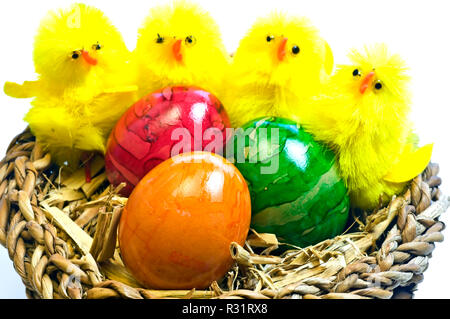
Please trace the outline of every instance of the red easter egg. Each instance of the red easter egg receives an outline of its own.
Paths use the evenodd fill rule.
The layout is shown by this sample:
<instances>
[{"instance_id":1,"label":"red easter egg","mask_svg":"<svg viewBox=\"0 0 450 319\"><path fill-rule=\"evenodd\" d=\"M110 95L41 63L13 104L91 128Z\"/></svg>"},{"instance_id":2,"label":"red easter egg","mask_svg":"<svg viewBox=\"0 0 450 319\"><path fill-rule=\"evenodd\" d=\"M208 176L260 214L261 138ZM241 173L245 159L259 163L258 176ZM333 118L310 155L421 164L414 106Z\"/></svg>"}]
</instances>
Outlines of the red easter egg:
<instances>
[{"instance_id":1,"label":"red easter egg","mask_svg":"<svg viewBox=\"0 0 450 319\"><path fill-rule=\"evenodd\" d=\"M221 156L207 152L182 153L167 160L149 172L138 184L133 191L122 213L119 225L118 237L122 259L127 268L141 284L148 288L159 289L179 289L206 288L215 280L220 280L230 268L233 262L230 251L230 245L233 241L243 246L249 230L251 215L251 202L249 190L245 180L235 166Z\"/></svg>"},{"instance_id":2,"label":"red easter egg","mask_svg":"<svg viewBox=\"0 0 450 319\"><path fill-rule=\"evenodd\" d=\"M212 94L196 87L183 87L179 86L163 88L144 97L128 109L118 122L109 136L105 158L106 173L110 183L116 186L125 181L127 185L120 194L128 197L134 187L150 170L170 157L181 153L195 151L205 151L217 153L221 153L229 137L226 131L230 126L228 115L219 100Z\"/></svg>"}]
</instances>

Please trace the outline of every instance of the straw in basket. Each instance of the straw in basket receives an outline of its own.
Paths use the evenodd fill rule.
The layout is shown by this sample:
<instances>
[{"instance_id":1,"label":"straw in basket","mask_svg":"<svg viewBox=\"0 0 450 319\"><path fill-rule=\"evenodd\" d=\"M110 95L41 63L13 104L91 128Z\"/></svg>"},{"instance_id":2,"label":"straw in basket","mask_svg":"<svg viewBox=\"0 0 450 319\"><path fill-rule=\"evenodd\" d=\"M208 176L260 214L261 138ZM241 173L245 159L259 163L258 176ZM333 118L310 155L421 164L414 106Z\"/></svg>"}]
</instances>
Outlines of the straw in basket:
<instances>
[{"instance_id":1,"label":"straw in basket","mask_svg":"<svg viewBox=\"0 0 450 319\"><path fill-rule=\"evenodd\" d=\"M280 298L411 298L416 287L422 280L436 242L442 242L444 225L438 218L450 206L450 198L442 194L439 188L438 165L430 163L425 171L414 179L405 193L393 199L389 204L370 215L355 219L354 227L349 232L310 247L288 249L279 254L274 253L281 244L273 234L258 234L252 230L243 248L232 242L230 253L235 261L234 265L220 282L213 282L208 290L151 290L142 288L122 264L116 237L116 229L122 208L128 199L118 196L118 190L107 184L102 158L98 157L92 161L92 182L87 184L83 170L70 174L51 164L50 154L45 154L28 129L12 140L5 157L0 163L0 243L5 246L16 270L22 279L28 298L89 298L93 299L116 298L253 298L261 299Z\"/></svg>"}]
</instances>

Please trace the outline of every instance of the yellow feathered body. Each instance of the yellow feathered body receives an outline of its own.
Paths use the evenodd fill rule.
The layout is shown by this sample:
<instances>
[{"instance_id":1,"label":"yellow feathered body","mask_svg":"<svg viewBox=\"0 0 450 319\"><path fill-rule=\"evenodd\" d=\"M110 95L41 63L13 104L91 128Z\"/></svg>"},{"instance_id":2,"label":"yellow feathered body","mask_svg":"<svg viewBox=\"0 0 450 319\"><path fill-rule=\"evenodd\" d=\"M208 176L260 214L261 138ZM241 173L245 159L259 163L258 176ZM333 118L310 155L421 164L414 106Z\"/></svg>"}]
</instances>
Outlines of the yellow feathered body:
<instances>
[{"instance_id":1,"label":"yellow feathered body","mask_svg":"<svg viewBox=\"0 0 450 319\"><path fill-rule=\"evenodd\" d=\"M224 46L219 28L209 13L197 5L186 1L174 1L168 4L152 8L139 31L138 41L133 56L133 63L136 69L137 81L139 88L139 95L142 96L167 86L177 85L198 86L216 95L220 99L224 87L223 83L225 71L228 67L231 59Z\"/></svg>"},{"instance_id":2,"label":"yellow feathered body","mask_svg":"<svg viewBox=\"0 0 450 319\"><path fill-rule=\"evenodd\" d=\"M340 170L349 190L353 206L363 209L373 209L389 201L395 195L403 192L407 181L423 171L431 155L431 150L428 146L422 155L412 152L411 136L412 124L409 119L411 99L408 88L409 78L406 73L406 67L399 55L390 55L385 45L367 46L363 52L353 51L349 54L352 64L340 66L326 86L322 95L314 98L310 105L310 112L303 119L303 124L317 139L329 145L336 153ZM385 178L398 165L396 169L406 170L406 179L389 181Z\"/></svg>"},{"instance_id":3,"label":"yellow feathered body","mask_svg":"<svg viewBox=\"0 0 450 319\"><path fill-rule=\"evenodd\" d=\"M79 164L80 154L84 151L95 151L104 152L108 134L120 117L136 98L137 87L133 83L134 77L128 64L130 54L119 32L100 10L83 4L74 4L68 8L49 12L40 25L35 40L33 56L36 72L39 77L37 81L27 81L22 85L11 83L5 83L5 93L14 97L34 97L31 108L24 119L37 139L51 154L56 163L60 165L66 164L73 168Z\"/></svg>"},{"instance_id":4,"label":"yellow feathered body","mask_svg":"<svg viewBox=\"0 0 450 319\"><path fill-rule=\"evenodd\" d=\"M51 153L53 161L60 166L64 165L72 169L77 168L83 152L96 152L105 153L106 141L111 130L122 114L132 104L134 92L116 94L100 93L90 98L84 97L80 98L77 91L66 90L64 96L46 95L39 95L31 102L32 107L25 116L24 120L29 123L30 129L44 148Z\"/></svg>"},{"instance_id":5,"label":"yellow feathered body","mask_svg":"<svg viewBox=\"0 0 450 319\"><path fill-rule=\"evenodd\" d=\"M263 116L275 116L289 118L299 122L304 111L303 102L311 96L317 94L333 69L333 57L330 47L320 36L318 30L305 18L292 17L282 13L272 13L271 15L258 19L242 40L234 56L232 66L228 72L226 84L227 88L224 103L234 127L238 127L250 120Z\"/></svg>"}]
</instances>

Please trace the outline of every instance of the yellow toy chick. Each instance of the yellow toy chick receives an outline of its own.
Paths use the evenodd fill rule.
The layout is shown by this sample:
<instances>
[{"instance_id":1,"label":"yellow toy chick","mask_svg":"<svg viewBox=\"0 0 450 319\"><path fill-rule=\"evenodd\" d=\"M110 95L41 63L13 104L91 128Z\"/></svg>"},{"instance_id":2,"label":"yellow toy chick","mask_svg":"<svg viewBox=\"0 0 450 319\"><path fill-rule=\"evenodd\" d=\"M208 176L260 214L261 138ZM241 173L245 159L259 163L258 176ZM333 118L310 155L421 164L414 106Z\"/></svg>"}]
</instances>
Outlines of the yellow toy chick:
<instances>
[{"instance_id":1,"label":"yellow toy chick","mask_svg":"<svg viewBox=\"0 0 450 319\"><path fill-rule=\"evenodd\" d=\"M263 116L273 116L289 118L296 121L300 121L303 111L303 102L306 98L318 93L322 83L326 81L333 68L333 57L330 47L319 35L318 30L305 18L289 16L282 13L272 13L267 17L259 18L241 41L235 54L231 69L227 76L227 93L223 102L228 113L233 127L239 127L250 120Z\"/></svg>"},{"instance_id":2,"label":"yellow toy chick","mask_svg":"<svg viewBox=\"0 0 450 319\"><path fill-rule=\"evenodd\" d=\"M418 150L412 141L412 126L409 117L411 101L408 88L409 78L406 73L407 69L401 57L397 54L391 55L385 45L379 44L367 48L361 52L354 50L349 55L352 65L341 65L327 84L324 95L316 97L311 105L311 114L303 119L302 125L314 135L316 139L326 143L335 150L342 177L346 182L353 206L366 210L375 209L381 204L385 204L391 200L393 195L401 193L409 181L421 173L426 167L431 157L432 145L426 145Z\"/></svg>"},{"instance_id":3,"label":"yellow toy chick","mask_svg":"<svg viewBox=\"0 0 450 319\"><path fill-rule=\"evenodd\" d=\"M221 91L224 87L223 82L225 71L230 63L230 58L224 46L218 26L208 12L204 11L201 7L186 1L175 1L169 4L152 8L149 15L144 22L140 30L136 48L133 54L133 60L137 70L137 81L139 88L139 95L142 96L167 86L176 85L191 85L200 87L214 94L220 99Z\"/></svg>"},{"instance_id":4,"label":"yellow toy chick","mask_svg":"<svg viewBox=\"0 0 450 319\"><path fill-rule=\"evenodd\" d=\"M35 39L33 57L38 80L25 82L21 85L10 82L5 83L4 90L7 95L19 98L27 98L34 97L31 108L24 119L29 125L32 132L58 165L66 165L72 168L77 168L83 151L95 151L104 152L108 134L122 114L134 101L137 88L133 83L133 78L128 68L129 52L119 32L99 9L82 4L74 4L68 8L49 12L40 25Z\"/></svg>"}]
</instances>

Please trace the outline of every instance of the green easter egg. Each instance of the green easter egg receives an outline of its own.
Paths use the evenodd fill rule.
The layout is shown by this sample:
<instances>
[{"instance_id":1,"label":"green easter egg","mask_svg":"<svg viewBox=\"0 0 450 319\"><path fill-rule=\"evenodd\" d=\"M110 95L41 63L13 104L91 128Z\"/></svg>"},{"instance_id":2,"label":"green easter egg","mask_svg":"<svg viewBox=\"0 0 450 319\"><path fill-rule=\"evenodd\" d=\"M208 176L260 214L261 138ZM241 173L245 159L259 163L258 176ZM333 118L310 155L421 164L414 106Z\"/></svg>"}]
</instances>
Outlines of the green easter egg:
<instances>
[{"instance_id":1,"label":"green easter egg","mask_svg":"<svg viewBox=\"0 0 450 319\"><path fill-rule=\"evenodd\" d=\"M236 132L231 142L234 148L234 163L247 181L252 199L252 228L259 232L274 233L283 242L303 247L314 244L343 233L349 213L349 196L343 181L339 175L334 153L314 140L312 136L293 121L281 118L267 117L249 122Z\"/></svg>"}]
</instances>

